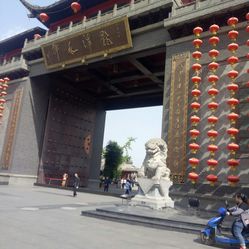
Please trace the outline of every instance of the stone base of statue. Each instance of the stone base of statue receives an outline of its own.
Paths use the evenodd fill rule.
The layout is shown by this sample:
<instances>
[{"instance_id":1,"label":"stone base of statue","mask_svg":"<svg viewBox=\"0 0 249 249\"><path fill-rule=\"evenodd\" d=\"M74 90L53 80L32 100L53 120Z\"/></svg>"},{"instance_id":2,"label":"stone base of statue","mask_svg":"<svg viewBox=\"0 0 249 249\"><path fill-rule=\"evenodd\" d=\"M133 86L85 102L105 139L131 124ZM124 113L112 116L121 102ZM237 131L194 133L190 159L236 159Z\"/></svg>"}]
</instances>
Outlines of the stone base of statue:
<instances>
[{"instance_id":1,"label":"stone base of statue","mask_svg":"<svg viewBox=\"0 0 249 249\"><path fill-rule=\"evenodd\" d=\"M172 184L173 183L169 180L163 180L165 179L158 180L143 178L138 178L139 188L138 194L131 200L130 205L137 206L141 206L148 207L154 209L161 209L169 207L173 208L174 204L173 200L169 197L169 189Z\"/></svg>"}]
</instances>

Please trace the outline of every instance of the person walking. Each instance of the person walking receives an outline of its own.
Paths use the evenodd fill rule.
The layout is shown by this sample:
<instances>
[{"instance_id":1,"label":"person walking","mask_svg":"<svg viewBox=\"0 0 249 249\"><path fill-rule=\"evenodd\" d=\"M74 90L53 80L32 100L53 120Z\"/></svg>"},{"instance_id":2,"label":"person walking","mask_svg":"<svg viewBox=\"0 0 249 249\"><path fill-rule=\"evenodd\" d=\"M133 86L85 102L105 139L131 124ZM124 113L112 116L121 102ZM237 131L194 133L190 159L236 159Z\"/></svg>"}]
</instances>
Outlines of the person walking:
<instances>
[{"instance_id":1,"label":"person walking","mask_svg":"<svg viewBox=\"0 0 249 249\"><path fill-rule=\"evenodd\" d=\"M104 181L104 192L108 192L110 183L111 183L111 179L110 181L109 177L106 177Z\"/></svg>"},{"instance_id":2,"label":"person walking","mask_svg":"<svg viewBox=\"0 0 249 249\"><path fill-rule=\"evenodd\" d=\"M73 195L74 197L77 196L77 189L79 188L80 184L80 179L77 173L74 174L73 190Z\"/></svg>"}]
</instances>

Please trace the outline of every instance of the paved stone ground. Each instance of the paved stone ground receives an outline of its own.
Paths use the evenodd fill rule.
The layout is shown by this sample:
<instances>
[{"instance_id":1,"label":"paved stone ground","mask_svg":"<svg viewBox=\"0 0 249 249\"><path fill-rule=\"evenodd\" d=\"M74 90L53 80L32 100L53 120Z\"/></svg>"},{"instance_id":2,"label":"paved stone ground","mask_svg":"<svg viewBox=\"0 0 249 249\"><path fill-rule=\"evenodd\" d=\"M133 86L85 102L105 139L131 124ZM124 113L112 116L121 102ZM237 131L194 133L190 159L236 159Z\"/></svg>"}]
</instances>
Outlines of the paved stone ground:
<instances>
[{"instance_id":1,"label":"paved stone ground","mask_svg":"<svg viewBox=\"0 0 249 249\"><path fill-rule=\"evenodd\" d=\"M76 198L72 197L72 192L65 190L40 187L35 186L30 188L9 186L0 186L0 249L89 249L113 249L111 248L126 249L171 249L175 248L194 249L212 249L213 247L202 245L196 240L196 235L187 234L144 227L108 221L85 217L80 215L82 210L94 209L98 207L106 207L121 203L120 199L115 197L84 193L80 192Z\"/></svg>"}]
</instances>

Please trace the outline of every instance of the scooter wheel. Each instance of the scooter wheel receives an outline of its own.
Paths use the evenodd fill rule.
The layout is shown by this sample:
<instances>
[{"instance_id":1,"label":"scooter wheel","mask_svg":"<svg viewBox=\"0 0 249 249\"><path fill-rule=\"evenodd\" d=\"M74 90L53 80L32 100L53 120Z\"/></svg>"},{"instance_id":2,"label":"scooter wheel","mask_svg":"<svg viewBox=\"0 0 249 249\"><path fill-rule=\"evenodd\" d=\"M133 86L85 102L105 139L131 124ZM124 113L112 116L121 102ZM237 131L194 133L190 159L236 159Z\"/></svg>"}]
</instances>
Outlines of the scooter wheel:
<instances>
[{"instance_id":1,"label":"scooter wheel","mask_svg":"<svg viewBox=\"0 0 249 249\"><path fill-rule=\"evenodd\" d=\"M200 235L200 239L203 244L208 245L213 245L214 243L214 239L212 237L208 237L204 232L201 232Z\"/></svg>"}]
</instances>

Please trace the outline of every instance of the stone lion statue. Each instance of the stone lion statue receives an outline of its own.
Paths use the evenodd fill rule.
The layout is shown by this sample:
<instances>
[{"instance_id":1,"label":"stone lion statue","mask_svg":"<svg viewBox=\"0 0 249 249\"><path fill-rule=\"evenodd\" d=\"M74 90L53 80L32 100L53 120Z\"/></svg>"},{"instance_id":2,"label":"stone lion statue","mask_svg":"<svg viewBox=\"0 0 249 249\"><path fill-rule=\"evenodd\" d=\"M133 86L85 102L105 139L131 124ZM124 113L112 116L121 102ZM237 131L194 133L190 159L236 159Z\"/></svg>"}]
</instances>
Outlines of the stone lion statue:
<instances>
[{"instance_id":1,"label":"stone lion statue","mask_svg":"<svg viewBox=\"0 0 249 249\"><path fill-rule=\"evenodd\" d=\"M161 179L169 180L170 174L170 169L166 167L167 149L167 145L165 141L161 139L157 138L153 138L146 142L145 147L146 151L146 155L141 168L139 172L138 173L138 177L146 177L152 179L160 180Z\"/></svg>"}]
</instances>

